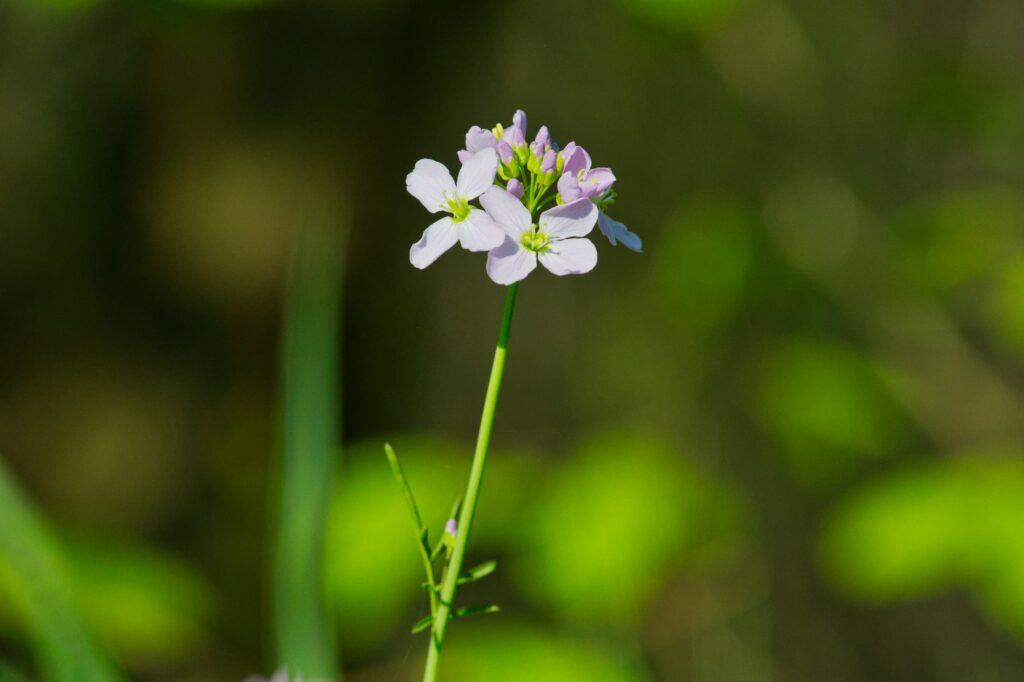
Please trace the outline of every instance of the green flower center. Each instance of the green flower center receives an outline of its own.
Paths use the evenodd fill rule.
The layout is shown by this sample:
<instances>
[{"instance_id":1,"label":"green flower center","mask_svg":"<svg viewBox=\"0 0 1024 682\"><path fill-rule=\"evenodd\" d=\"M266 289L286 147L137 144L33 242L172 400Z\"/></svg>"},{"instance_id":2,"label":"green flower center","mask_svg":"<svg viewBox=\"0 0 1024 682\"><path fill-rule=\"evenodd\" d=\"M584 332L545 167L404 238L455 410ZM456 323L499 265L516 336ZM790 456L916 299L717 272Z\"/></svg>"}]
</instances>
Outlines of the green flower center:
<instances>
[{"instance_id":1,"label":"green flower center","mask_svg":"<svg viewBox=\"0 0 1024 682\"><path fill-rule=\"evenodd\" d=\"M543 253L549 250L550 241L548 235L538 229L536 225L532 225L530 230L525 231L521 238L522 246L528 250L537 253Z\"/></svg>"},{"instance_id":2,"label":"green flower center","mask_svg":"<svg viewBox=\"0 0 1024 682\"><path fill-rule=\"evenodd\" d=\"M447 210L453 215L453 221L457 223L465 220L470 214L470 209L467 199L457 194L453 197L447 197Z\"/></svg>"}]
</instances>

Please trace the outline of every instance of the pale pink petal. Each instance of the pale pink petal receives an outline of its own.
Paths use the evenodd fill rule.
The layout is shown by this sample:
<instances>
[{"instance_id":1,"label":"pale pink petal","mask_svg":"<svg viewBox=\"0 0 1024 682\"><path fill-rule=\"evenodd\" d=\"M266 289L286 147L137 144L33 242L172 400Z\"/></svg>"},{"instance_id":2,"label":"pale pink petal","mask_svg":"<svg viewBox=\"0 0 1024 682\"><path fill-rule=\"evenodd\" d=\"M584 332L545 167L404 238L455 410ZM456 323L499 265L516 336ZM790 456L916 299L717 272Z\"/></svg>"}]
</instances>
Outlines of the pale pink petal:
<instances>
[{"instance_id":1,"label":"pale pink petal","mask_svg":"<svg viewBox=\"0 0 1024 682\"><path fill-rule=\"evenodd\" d=\"M517 199L499 187L493 186L480 197L480 203L490 216L512 239L518 243L523 232L531 228L531 218L529 210Z\"/></svg>"},{"instance_id":2,"label":"pale pink petal","mask_svg":"<svg viewBox=\"0 0 1024 682\"><path fill-rule=\"evenodd\" d=\"M420 201L428 211L432 213L447 209L448 197L455 196L456 186L447 168L439 162L428 159L421 159L416 163L414 170L407 175L406 182L407 191Z\"/></svg>"},{"instance_id":3,"label":"pale pink petal","mask_svg":"<svg viewBox=\"0 0 1024 682\"><path fill-rule=\"evenodd\" d=\"M503 244L489 253L486 268L487 273L494 282L504 285L508 285L523 279L536 268L537 256L534 252L525 249L517 242L508 237Z\"/></svg>"},{"instance_id":4,"label":"pale pink petal","mask_svg":"<svg viewBox=\"0 0 1024 682\"><path fill-rule=\"evenodd\" d=\"M432 263L441 255L455 244L459 237L457 224L449 217L445 217L430 225L423 233L421 239L410 247L410 263L419 269L425 268Z\"/></svg>"},{"instance_id":5,"label":"pale pink petal","mask_svg":"<svg viewBox=\"0 0 1024 682\"><path fill-rule=\"evenodd\" d=\"M539 217L539 228L553 240L584 236L592 230L598 218L598 209L593 202L585 198L581 198L576 200L547 210Z\"/></svg>"},{"instance_id":6,"label":"pale pink petal","mask_svg":"<svg viewBox=\"0 0 1024 682\"><path fill-rule=\"evenodd\" d=\"M473 208L466 220L457 223L459 240L463 248L470 251L488 251L501 245L506 237L505 233L490 217L485 211Z\"/></svg>"},{"instance_id":7,"label":"pale pink petal","mask_svg":"<svg viewBox=\"0 0 1024 682\"><path fill-rule=\"evenodd\" d=\"M575 146L571 153L567 154L563 169L563 173L568 173L574 176L578 175L580 171L589 171L591 167L591 159L586 150L579 146Z\"/></svg>"},{"instance_id":8,"label":"pale pink petal","mask_svg":"<svg viewBox=\"0 0 1024 682\"><path fill-rule=\"evenodd\" d=\"M597 262L597 252L595 247L589 239L583 238L575 238L557 241L550 244L549 250L538 255L542 265L555 275L580 274L588 272L594 268Z\"/></svg>"},{"instance_id":9,"label":"pale pink petal","mask_svg":"<svg viewBox=\"0 0 1024 682\"><path fill-rule=\"evenodd\" d=\"M576 176L570 173L564 173L560 177L557 183L558 192L563 202L568 203L577 199L583 196Z\"/></svg>"},{"instance_id":10,"label":"pale pink petal","mask_svg":"<svg viewBox=\"0 0 1024 682\"><path fill-rule=\"evenodd\" d=\"M491 130L483 129L478 126L472 126L468 131L465 138L466 146L466 150L472 154L486 148L491 148L497 145L498 141Z\"/></svg>"},{"instance_id":11,"label":"pale pink petal","mask_svg":"<svg viewBox=\"0 0 1024 682\"><path fill-rule=\"evenodd\" d=\"M608 168L595 168L585 174L584 178L580 183L580 188L584 196L591 197L599 196L611 188L616 179L612 171Z\"/></svg>"},{"instance_id":12,"label":"pale pink petal","mask_svg":"<svg viewBox=\"0 0 1024 682\"><path fill-rule=\"evenodd\" d=\"M463 163L458 175L457 188L460 194L468 200L474 199L491 187L497 170L498 160L496 151L492 148L487 148L476 153Z\"/></svg>"}]
</instances>

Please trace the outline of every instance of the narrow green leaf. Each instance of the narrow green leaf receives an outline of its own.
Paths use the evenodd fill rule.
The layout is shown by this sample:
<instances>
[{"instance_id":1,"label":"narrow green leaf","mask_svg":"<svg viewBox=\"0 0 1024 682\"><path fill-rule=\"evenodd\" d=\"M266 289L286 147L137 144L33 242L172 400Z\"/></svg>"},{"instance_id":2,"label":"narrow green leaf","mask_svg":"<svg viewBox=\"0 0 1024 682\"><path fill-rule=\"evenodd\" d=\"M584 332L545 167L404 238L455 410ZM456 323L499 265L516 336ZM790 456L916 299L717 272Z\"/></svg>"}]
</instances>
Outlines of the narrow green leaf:
<instances>
[{"instance_id":1,"label":"narrow green leaf","mask_svg":"<svg viewBox=\"0 0 1024 682\"><path fill-rule=\"evenodd\" d=\"M416 501L403 469L393 448L389 443L385 443L384 447L389 466L396 481L406 500L407 506L410 512L412 518L415 531L418 537L425 538L426 532Z\"/></svg>"},{"instance_id":2,"label":"narrow green leaf","mask_svg":"<svg viewBox=\"0 0 1024 682\"><path fill-rule=\"evenodd\" d=\"M279 506L273 587L275 608L274 623L278 665L301 672L307 677L337 679L336 658L331 622L327 615L322 593L324 530L339 434L338 358L340 282L343 251L342 237L333 215L321 215L310 221L298 237L291 263L285 303L281 367L283 384Z\"/></svg>"},{"instance_id":3,"label":"narrow green leaf","mask_svg":"<svg viewBox=\"0 0 1024 682\"><path fill-rule=\"evenodd\" d=\"M486 577L494 572L497 566L497 562L493 560L484 563L472 568L468 571L460 576L458 582L459 585L474 582Z\"/></svg>"},{"instance_id":4,"label":"narrow green leaf","mask_svg":"<svg viewBox=\"0 0 1024 682\"><path fill-rule=\"evenodd\" d=\"M384 448L392 473L406 500L414 533L417 538L417 543L424 569L427 584L434 585L433 562L437 551L432 551L429 539L429 531L424 525L410 486L395 452L389 443L385 443ZM436 609L436 589L428 591L432 614Z\"/></svg>"},{"instance_id":5,"label":"narrow green leaf","mask_svg":"<svg viewBox=\"0 0 1024 682\"><path fill-rule=\"evenodd\" d=\"M412 629L412 633L416 634L425 630L429 628L433 622L434 618L431 614L431 616L426 616L415 623Z\"/></svg>"},{"instance_id":6,"label":"narrow green leaf","mask_svg":"<svg viewBox=\"0 0 1024 682\"><path fill-rule=\"evenodd\" d=\"M58 682L113 682L120 679L105 656L98 650L77 613L65 567L47 527L0 461L0 562L4 563L14 581L17 597L32 630L33 642L40 664L41 678Z\"/></svg>"},{"instance_id":7,"label":"narrow green leaf","mask_svg":"<svg viewBox=\"0 0 1024 682\"><path fill-rule=\"evenodd\" d=\"M490 614L500 612L500 607L496 605L488 605L486 606L476 606L457 609L453 612L455 617L461 617Z\"/></svg>"}]
</instances>

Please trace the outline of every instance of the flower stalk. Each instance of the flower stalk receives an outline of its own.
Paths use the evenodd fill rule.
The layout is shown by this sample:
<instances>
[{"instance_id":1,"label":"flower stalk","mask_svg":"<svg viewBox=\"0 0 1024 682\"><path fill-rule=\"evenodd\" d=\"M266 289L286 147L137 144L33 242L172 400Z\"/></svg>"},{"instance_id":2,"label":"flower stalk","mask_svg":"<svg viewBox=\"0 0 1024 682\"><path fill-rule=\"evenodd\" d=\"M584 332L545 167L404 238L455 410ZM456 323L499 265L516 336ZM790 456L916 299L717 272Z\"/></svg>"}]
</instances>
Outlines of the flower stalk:
<instances>
[{"instance_id":1,"label":"flower stalk","mask_svg":"<svg viewBox=\"0 0 1024 682\"><path fill-rule=\"evenodd\" d=\"M439 662L448 623L452 614L452 608L480 494L492 429L505 366L508 344L518 291L518 283L510 285L505 299L504 312L485 398L474 456L464 501L458 520L456 538L438 600L438 606L434 615L432 630L423 680L427 682L437 681Z\"/></svg>"},{"instance_id":2,"label":"flower stalk","mask_svg":"<svg viewBox=\"0 0 1024 682\"><path fill-rule=\"evenodd\" d=\"M436 682L448 624L452 618L497 612L498 606L454 607L457 586L485 578L496 569L493 560L463 572L462 566L474 522L505 363L519 283L540 265L555 276L580 275L591 271L597 264L597 248L587 237L596 225L614 247L617 243L635 251L641 251L641 239L605 213L613 202L615 177L609 168L593 167L589 153L573 141L560 149L544 125L530 144L526 142L526 115L520 110L515 113L511 125L484 129L473 125L466 134L466 148L457 152L461 166L455 179L441 162L421 158L406 177L406 190L432 214L445 214L425 229L420 239L410 247L410 263L419 270L428 267L457 243L470 252L487 252L486 273L493 282L508 287L503 317L486 395L467 490L452 514L438 543L432 544L398 460L390 445L385 447L392 471L410 506L412 524L423 562L431 613L412 626L413 633L429 630L431 634L423 682Z\"/></svg>"}]
</instances>

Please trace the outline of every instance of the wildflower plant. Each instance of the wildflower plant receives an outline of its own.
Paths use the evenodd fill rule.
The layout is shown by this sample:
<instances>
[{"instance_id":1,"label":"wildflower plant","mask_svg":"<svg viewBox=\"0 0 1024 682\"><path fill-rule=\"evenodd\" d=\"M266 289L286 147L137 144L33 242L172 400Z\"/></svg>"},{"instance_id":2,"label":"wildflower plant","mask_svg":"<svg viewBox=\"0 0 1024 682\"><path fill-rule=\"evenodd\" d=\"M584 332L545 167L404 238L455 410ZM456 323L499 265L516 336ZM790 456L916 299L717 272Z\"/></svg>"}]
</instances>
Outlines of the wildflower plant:
<instances>
[{"instance_id":1,"label":"wildflower plant","mask_svg":"<svg viewBox=\"0 0 1024 682\"><path fill-rule=\"evenodd\" d=\"M446 214L426 228L419 241L410 247L410 263L423 270L457 243L470 252L487 252L486 273L495 283L508 286L502 320L465 496L456 501L440 538L433 544L396 454L388 444L385 448L389 464L406 500L424 570L430 613L413 626L413 632L429 631L431 635L423 681L436 681L447 628L451 618L497 612L497 605L456 608L454 604L458 586L489 576L497 568L494 560L463 572L462 566L475 515L504 368L519 283L539 265L557 276L588 273L597 265L597 249L588 236L596 225L613 246L620 244L638 253L643 246L639 237L607 214L615 199L615 176L609 167L594 167L586 150L573 141L560 148L543 125L531 142L527 143L527 118L521 109L514 114L511 125L484 129L473 125L466 134L465 148L456 154L461 165L455 179L441 162L421 158L406 178L406 188L429 212Z\"/></svg>"}]
</instances>

